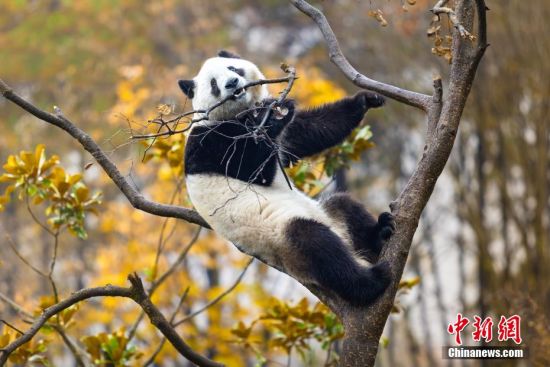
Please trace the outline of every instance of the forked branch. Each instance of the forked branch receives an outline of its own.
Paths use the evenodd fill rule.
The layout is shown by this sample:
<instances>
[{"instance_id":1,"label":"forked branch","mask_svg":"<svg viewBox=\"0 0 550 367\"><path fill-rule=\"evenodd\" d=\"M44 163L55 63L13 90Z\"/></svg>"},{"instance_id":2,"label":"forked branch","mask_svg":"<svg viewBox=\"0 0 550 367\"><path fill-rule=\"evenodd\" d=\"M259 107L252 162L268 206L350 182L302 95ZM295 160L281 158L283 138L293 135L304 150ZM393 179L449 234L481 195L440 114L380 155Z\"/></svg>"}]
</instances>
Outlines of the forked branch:
<instances>
[{"instance_id":1,"label":"forked branch","mask_svg":"<svg viewBox=\"0 0 550 367\"><path fill-rule=\"evenodd\" d=\"M370 90L408 105L427 111L430 105L431 96L397 87L371 79L357 71L349 62L342 52L337 39L328 21L323 13L318 9L314 7L304 0L289 0L295 7L308 16L315 22L322 33L324 37L329 53L330 60L344 73L349 80L359 87Z\"/></svg>"},{"instance_id":2,"label":"forked branch","mask_svg":"<svg viewBox=\"0 0 550 367\"><path fill-rule=\"evenodd\" d=\"M145 292L143 285L140 278L135 274L127 276L132 286L127 288L108 285L108 286L84 289L78 291L74 293L69 297L45 309L41 315L35 320L29 329L11 343L0 350L0 366L3 366L7 361L10 355L18 348L31 340L50 318L77 303L90 298L99 297L121 297L131 299L140 306L148 316L151 322L170 342L178 351L181 355L196 365L203 367L223 367L224 365L211 360L199 354L191 349L177 333L168 321L151 301Z\"/></svg>"}]
</instances>

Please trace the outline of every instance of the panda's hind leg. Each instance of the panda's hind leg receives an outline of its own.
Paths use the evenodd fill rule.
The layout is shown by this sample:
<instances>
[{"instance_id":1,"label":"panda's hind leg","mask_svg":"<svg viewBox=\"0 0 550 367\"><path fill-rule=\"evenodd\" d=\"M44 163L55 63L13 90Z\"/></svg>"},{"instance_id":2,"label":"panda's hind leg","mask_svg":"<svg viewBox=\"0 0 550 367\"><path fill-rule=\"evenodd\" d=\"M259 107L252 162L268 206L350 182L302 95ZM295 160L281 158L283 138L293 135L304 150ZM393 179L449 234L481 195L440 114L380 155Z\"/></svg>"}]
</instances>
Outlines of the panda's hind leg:
<instances>
[{"instance_id":1,"label":"panda's hind leg","mask_svg":"<svg viewBox=\"0 0 550 367\"><path fill-rule=\"evenodd\" d=\"M357 261L352 252L344 243L341 238L337 235L327 226L314 220L302 218L295 218L286 226L285 235L288 244L281 255L286 270L298 279L306 283L310 282L331 290L350 303L361 306L365 306L372 302L384 292L391 280L391 273L388 263L384 262L368 267L361 264Z\"/></svg>"},{"instance_id":2,"label":"panda's hind leg","mask_svg":"<svg viewBox=\"0 0 550 367\"><path fill-rule=\"evenodd\" d=\"M393 217L389 212L385 212L380 215L377 221L366 209L362 204L354 200L347 193L335 193L322 202L323 208L330 217L346 226L348 232L354 249L356 253L371 263L376 263L384 243L393 233L395 229L395 225Z\"/></svg>"}]
</instances>

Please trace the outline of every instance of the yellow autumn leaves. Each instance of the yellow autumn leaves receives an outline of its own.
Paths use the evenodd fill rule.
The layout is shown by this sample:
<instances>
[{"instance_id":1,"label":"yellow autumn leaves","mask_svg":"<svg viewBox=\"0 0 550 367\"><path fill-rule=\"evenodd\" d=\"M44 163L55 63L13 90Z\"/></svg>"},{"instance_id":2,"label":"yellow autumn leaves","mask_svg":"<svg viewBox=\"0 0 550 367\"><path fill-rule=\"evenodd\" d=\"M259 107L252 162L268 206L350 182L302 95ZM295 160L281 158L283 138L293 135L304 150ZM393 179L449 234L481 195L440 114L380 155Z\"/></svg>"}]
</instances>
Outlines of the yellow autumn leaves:
<instances>
[{"instance_id":1,"label":"yellow autumn leaves","mask_svg":"<svg viewBox=\"0 0 550 367\"><path fill-rule=\"evenodd\" d=\"M95 365L100 366L106 365L118 367L121 366L126 366L130 363L140 358L143 354L136 349L138 347L129 345L130 340L123 329L121 329L111 333L102 332L93 336L86 336L80 339Z\"/></svg>"},{"instance_id":2,"label":"yellow autumn leaves","mask_svg":"<svg viewBox=\"0 0 550 367\"><path fill-rule=\"evenodd\" d=\"M54 231L59 231L65 227L73 234L81 238L85 238L87 234L84 228L84 219L86 214L95 211L95 206L100 203L101 193L97 192L91 195L89 188L83 183L81 174L69 174L59 164L59 157L55 155L48 158L45 152L45 146L41 144L35 148L34 152L22 151L17 155L9 155L3 167L4 172L0 177L0 183L9 183L0 197L0 210L4 210L6 205L10 202L11 195L15 193L20 200L25 200L30 210L30 203L37 205L45 202L47 206L45 212L49 224Z\"/></svg>"},{"instance_id":3,"label":"yellow autumn leaves","mask_svg":"<svg viewBox=\"0 0 550 367\"><path fill-rule=\"evenodd\" d=\"M303 298L294 305L272 298L263 313L251 322L248 326L241 322L231 329L231 334L235 337L234 342L254 352L260 362L265 362L267 358L263 355L260 345L267 349L282 349L289 355L295 350L303 357L307 351L311 350L311 345L314 340L320 343L321 348L328 351L329 355L327 366L337 363L336 357L330 353L330 346L334 341L343 337L344 333L343 326L333 313L324 305L318 302L311 307L307 298ZM261 336L268 332L272 337L265 343Z\"/></svg>"}]
</instances>

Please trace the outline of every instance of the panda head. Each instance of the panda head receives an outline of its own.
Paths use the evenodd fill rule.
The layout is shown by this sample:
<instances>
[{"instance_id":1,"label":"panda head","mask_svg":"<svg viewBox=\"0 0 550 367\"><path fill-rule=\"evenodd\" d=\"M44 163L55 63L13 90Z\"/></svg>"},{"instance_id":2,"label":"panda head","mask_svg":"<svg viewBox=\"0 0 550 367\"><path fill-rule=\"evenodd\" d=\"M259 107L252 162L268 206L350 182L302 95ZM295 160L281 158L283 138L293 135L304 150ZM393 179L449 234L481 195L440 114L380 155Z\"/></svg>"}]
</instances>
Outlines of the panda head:
<instances>
[{"instance_id":1,"label":"panda head","mask_svg":"<svg viewBox=\"0 0 550 367\"><path fill-rule=\"evenodd\" d=\"M252 63L226 51L219 51L218 56L206 60L198 73L192 80L179 80L178 84L186 96L191 99L194 110L205 110L227 97L231 95L231 99L212 111L209 116L209 121L216 121L231 120L239 113L254 106L256 102L260 102L270 95L265 84L252 87L245 90L243 86L250 82L265 78L256 65Z\"/></svg>"}]
</instances>

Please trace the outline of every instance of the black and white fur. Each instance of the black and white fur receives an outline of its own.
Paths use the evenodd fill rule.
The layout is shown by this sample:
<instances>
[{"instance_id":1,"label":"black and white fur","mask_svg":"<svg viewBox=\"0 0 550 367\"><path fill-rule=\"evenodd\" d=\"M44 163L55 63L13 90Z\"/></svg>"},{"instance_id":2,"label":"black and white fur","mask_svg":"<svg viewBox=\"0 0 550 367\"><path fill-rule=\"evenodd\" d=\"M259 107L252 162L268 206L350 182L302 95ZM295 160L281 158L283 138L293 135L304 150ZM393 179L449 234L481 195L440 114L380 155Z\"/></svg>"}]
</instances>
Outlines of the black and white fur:
<instances>
[{"instance_id":1,"label":"black and white fur","mask_svg":"<svg viewBox=\"0 0 550 367\"><path fill-rule=\"evenodd\" d=\"M345 194L334 194L320 203L289 185L280 167L318 153L343 141L360 122L369 108L382 106L384 99L375 94L365 92L310 110L298 110L292 100L285 100L267 121L262 135L256 136L252 133L261 122L268 106L272 101L264 84L243 91L245 83L265 78L255 64L222 50L218 56L207 60L194 80L180 80L179 84L184 93L191 99L195 110L205 110L228 95L233 95L232 99L211 113L208 120L196 124L190 132L185 151L185 169L187 189L191 200L196 209L215 231L234 243L241 250L287 272L302 282L331 290L347 301L357 305L368 305L385 290L390 281L390 271L387 263L371 264L376 262L383 243L394 232L393 216L384 212L377 220L360 204Z\"/></svg>"}]
</instances>

